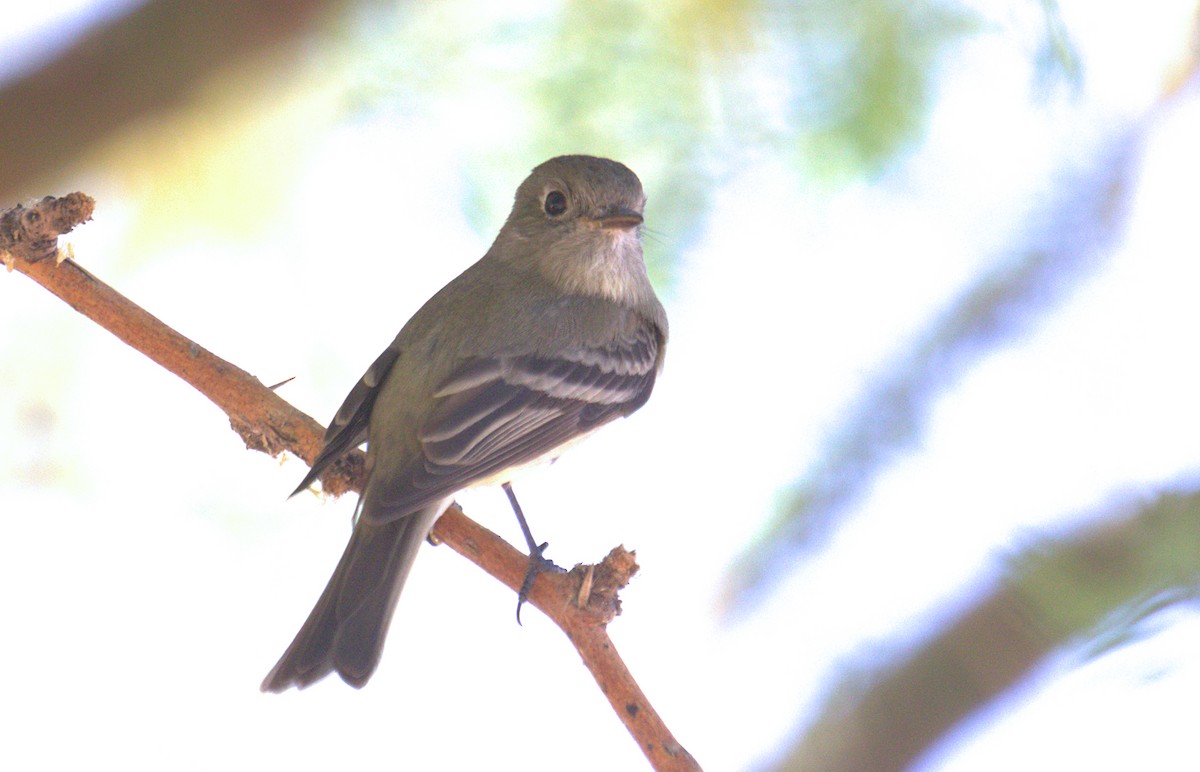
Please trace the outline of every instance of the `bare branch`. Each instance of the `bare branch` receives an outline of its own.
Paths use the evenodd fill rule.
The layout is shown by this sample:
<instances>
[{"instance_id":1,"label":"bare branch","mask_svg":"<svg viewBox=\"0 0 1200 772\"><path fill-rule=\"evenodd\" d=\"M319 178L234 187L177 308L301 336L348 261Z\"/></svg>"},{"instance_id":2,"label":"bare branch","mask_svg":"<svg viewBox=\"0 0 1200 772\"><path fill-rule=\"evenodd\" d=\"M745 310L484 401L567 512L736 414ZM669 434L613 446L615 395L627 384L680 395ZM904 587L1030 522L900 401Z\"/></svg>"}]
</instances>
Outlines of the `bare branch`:
<instances>
[{"instance_id":1,"label":"bare branch","mask_svg":"<svg viewBox=\"0 0 1200 772\"><path fill-rule=\"evenodd\" d=\"M90 217L92 200L81 194L71 194L82 198L44 199L36 217L25 216L35 208L0 211L0 224L28 222L23 238L11 237L8 225L1 225L0 246L9 252L8 265L38 282L71 306L200 391L229 416L230 423L250 448L275 455L287 450L310 462L320 450L324 430L316 421L291 406L253 376L184 337L86 271L71 259L30 261L29 253L48 254L45 242ZM540 574L529 595L529 602L551 618L574 644L622 723L626 726L656 770L694 770L700 767L685 749L679 745L637 685L606 632L606 624L621 612L618 592L638 569L632 553L618 546L597 566L578 566L567 574ZM494 534L466 517L455 503L437 522L430 537L446 544L515 591L521 587L528 558ZM361 452L323 475L322 487L333 494L361 489L363 475ZM69 207L72 200L81 218L47 216ZM577 602L586 577L589 589L582 609Z\"/></svg>"},{"instance_id":2,"label":"bare branch","mask_svg":"<svg viewBox=\"0 0 1200 772\"><path fill-rule=\"evenodd\" d=\"M28 206L18 205L0 213L0 255L6 258L19 257L32 263L58 254L57 240L60 235L70 232L74 227L91 219L95 203L90 196L77 192L61 198L46 196L41 200Z\"/></svg>"}]
</instances>

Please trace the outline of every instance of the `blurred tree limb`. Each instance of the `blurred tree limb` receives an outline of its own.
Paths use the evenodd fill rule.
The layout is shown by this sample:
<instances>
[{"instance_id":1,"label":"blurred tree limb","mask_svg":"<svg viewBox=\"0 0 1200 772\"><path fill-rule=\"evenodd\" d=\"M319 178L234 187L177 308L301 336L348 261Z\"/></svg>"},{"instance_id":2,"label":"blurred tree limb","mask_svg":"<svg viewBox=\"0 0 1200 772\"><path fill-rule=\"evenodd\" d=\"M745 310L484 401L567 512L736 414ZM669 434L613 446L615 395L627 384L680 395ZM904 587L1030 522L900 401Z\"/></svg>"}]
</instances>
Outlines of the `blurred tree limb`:
<instances>
[{"instance_id":1,"label":"blurred tree limb","mask_svg":"<svg viewBox=\"0 0 1200 772\"><path fill-rule=\"evenodd\" d=\"M1010 689L1053 653L1068 646L1087 657L1139 636L1144 620L1163 608L1200 599L1200 490L1172 491L1080 527L1072 537L1046 541L1013 558L1008 577L931 639L900 660L850 673L828 688L826 702L777 763L780 769L902 769L917 761L954 726ZM1167 73L1157 103L1139 120L1117 132L1089 168L1064 179L1059 200L1038 225L1037 246L983 277L933 322L892 371L869 390L828 445L829 453L793 492L791 523L779 518L758 548L771 554L756 565L750 553L734 580L744 599L770 584L770 574L836 525L837 516L856 500L886 465L920 437L931 402L946 385L995 346L1037 326L1043 316L1089 274L1120 232L1146 134L1179 96L1200 86L1200 7L1193 22L1193 42L1180 64Z\"/></svg>"},{"instance_id":2,"label":"blurred tree limb","mask_svg":"<svg viewBox=\"0 0 1200 772\"><path fill-rule=\"evenodd\" d=\"M789 492L782 507L733 566L728 580L730 608L755 601L798 556L820 543L893 461L920 443L936 400L991 352L1035 328L1101 265L1125 221L1125 204L1137 166L1141 131L1124 131L1088 168L1061 181L1058 201L1038 212L1041 224L1036 233L1022 232L1020 237L1031 244L983 273L917 335L914 343L896 357L865 388L824 443L820 456Z\"/></svg>"},{"instance_id":3,"label":"blurred tree limb","mask_svg":"<svg viewBox=\"0 0 1200 772\"><path fill-rule=\"evenodd\" d=\"M1011 571L1001 584L958 618L956 622L903 661L878 672L865 674L870 683L863 690L861 675L844 679L829 690L830 697L814 725L810 726L779 765L781 769L858 770L902 770L914 762L956 723L1009 689L1055 649L1074 640L1125 640L1139 621L1168 604L1200 599L1200 491L1162 494L1155 500L1070 537L1038 544L1013 558Z\"/></svg>"},{"instance_id":4,"label":"blurred tree limb","mask_svg":"<svg viewBox=\"0 0 1200 772\"><path fill-rule=\"evenodd\" d=\"M8 268L27 275L92 320L197 389L228 415L232 427L250 448L275 455L288 450L311 463L321 448L324 429L315 421L290 405L255 377L197 345L140 308L68 258L57 259L56 237L91 218L94 200L76 192L60 199L47 197L33 205L0 211L0 257ZM529 594L529 601L554 621L570 639L616 713L656 770L699 770L696 761L675 739L629 673L605 629L620 611L619 592L638 569L633 553L617 546L598 565L578 566L567 574L540 574ZM431 532L431 539L449 546L516 592L522 586L528 558L490 531L471 521L455 503L443 514ZM363 487L363 466L360 458L331 470L321 478L323 489L338 494Z\"/></svg>"},{"instance_id":5,"label":"blurred tree limb","mask_svg":"<svg viewBox=\"0 0 1200 772\"><path fill-rule=\"evenodd\" d=\"M4 115L4 141L0 143L0 201L23 200L50 172L75 161L132 123L169 111L183 103L213 72L301 36L347 4L345 0L255 0L239 3L197 3L186 0L152 0L115 19L94 26L85 36L44 67L0 87L0 115Z\"/></svg>"},{"instance_id":6,"label":"blurred tree limb","mask_svg":"<svg viewBox=\"0 0 1200 772\"><path fill-rule=\"evenodd\" d=\"M1148 130L1181 91L1197 81L1200 68L1200 10L1191 47L1164 83L1157 103L1131 125L1115 128L1108 141L1085 166L1061 171L1048 204L1031 213L1029 225L1018 233L1022 244L981 274L926 325L908 348L899 352L866 387L828 436L818 457L786 494L784 503L733 565L727 579L726 608L740 612L769 591L788 566L822 541L892 462L920 443L936 400L982 360L1006 344L1033 332L1102 266L1123 232Z\"/></svg>"}]
</instances>

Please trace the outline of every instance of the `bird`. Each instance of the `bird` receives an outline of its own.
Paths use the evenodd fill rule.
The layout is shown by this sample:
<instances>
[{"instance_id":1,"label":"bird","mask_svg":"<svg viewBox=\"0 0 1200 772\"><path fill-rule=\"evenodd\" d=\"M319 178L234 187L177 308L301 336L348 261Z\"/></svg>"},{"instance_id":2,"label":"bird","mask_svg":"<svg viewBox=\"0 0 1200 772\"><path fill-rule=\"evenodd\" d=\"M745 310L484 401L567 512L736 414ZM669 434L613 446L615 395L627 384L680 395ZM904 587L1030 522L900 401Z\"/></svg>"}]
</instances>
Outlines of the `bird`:
<instances>
[{"instance_id":1,"label":"bird","mask_svg":"<svg viewBox=\"0 0 1200 772\"><path fill-rule=\"evenodd\" d=\"M639 177L621 162L589 155L563 155L536 166L516 190L510 214L485 255L442 288L416 312L348 394L325 433L323 448L293 495L310 487L330 464L366 442L366 477L349 541L325 589L293 641L261 684L266 693L306 687L334 672L355 689L364 686L376 670L396 604L422 542L457 492L476 485L502 483L514 506L530 548L529 588L544 546L534 544L509 483L518 469L555 458L564 448L617 418L627 416L646 404L662 368L668 336L667 315L649 280L640 241L646 198Z\"/></svg>"}]
</instances>

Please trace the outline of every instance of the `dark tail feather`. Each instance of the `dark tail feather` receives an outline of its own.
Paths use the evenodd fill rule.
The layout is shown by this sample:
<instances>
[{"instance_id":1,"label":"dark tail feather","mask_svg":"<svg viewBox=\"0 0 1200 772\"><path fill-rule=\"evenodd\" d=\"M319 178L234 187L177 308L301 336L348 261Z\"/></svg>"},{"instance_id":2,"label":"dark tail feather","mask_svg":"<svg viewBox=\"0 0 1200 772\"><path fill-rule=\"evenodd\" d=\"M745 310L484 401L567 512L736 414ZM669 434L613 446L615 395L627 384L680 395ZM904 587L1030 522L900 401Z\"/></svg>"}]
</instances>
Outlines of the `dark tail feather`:
<instances>
[{"instance_id":1,"label":"dark tail feather","mask_svg":"<svg viewBox=\"0 0 1200 772\"><path fill-rule=\"evenodd\" d=\"M388 626L402 588L420 547L444 505L436 505L381 525L370 524L364 516L360 518L340 561L320 598L288 649L262 683L262 691L281 692L293 685L304 688L336 670L347 684L360 688L368 681L379 661Z\"/></svg>"}]
</instances>

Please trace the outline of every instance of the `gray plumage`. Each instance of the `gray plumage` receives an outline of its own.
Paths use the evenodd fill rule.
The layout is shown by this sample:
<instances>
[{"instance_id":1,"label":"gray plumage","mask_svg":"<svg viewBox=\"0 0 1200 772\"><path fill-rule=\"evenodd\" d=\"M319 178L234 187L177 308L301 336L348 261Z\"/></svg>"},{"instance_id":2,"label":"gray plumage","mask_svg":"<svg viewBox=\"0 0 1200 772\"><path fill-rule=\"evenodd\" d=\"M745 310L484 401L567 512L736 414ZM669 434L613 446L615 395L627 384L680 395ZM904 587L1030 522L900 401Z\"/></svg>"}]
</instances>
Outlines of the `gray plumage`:
<instances>
[{"instance_id":1,"label":"gray plumage","mask_svg":"<svg viewBox=\"0 0 1200 772\"><path fill-rule=\"evenodd\" d=\"M324 448L296 491L307 488L330 463L367 440L367 481L360 504L361 512L343 556L307 621L261 687L267 692L307 686L334 671L356 688L366 683L376 667L394 607L422 541L456 492L477 483L504 481L513 469L555 454L564 445L640 408L649 396L662 365L668 331L665 312L647 279L638 232L645 200L638 178L621 163L588 156L561 156L537 166L517 190L511 214L486 255L439 291L416 313L348 395L328 429Z\"/></svg>"}]
</instances>

